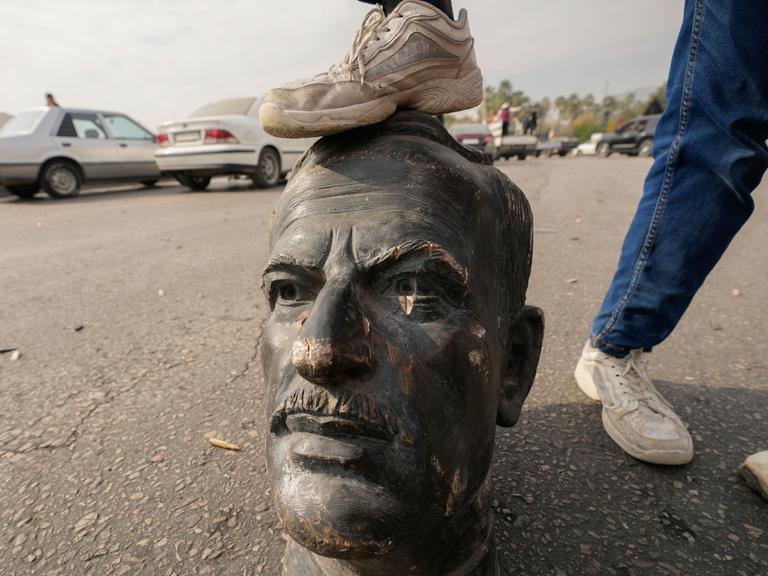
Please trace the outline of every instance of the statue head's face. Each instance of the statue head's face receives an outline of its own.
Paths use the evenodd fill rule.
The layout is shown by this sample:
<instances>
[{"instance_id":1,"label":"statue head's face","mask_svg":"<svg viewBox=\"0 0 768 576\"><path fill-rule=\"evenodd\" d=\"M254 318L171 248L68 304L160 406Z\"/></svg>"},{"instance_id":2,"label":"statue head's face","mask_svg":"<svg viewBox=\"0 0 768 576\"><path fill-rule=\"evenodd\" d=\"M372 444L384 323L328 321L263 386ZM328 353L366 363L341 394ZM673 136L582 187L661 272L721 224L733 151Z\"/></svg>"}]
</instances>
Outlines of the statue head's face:
<instances>
[{"instance_id":1,"label":"statue head's face","mask_svg":"<svg viewBox=\"0 0 768 576\"><path fill-rule=\"evenodd\" d=\"M492 169L471 163L450 147L424 138L386 134L358 144L338 136L339 145L320 144L291 181L279 203L274 220L271 255L262 279L271 309L264 332L262 347L263 366L269 389L268 463L279 515L291 537L314 553L337 558L365 558L383 554L444 526L447 520L473 504L485 483L493 452L495 424L513 425L532 382L542 337L540 311L522 306L530 261L530 241L522 241L522 253L510 254L509 231L531 238L527 206L511 206L512 199L498 189L502 177L489 174Z\"/></svg>"}]
</instances>

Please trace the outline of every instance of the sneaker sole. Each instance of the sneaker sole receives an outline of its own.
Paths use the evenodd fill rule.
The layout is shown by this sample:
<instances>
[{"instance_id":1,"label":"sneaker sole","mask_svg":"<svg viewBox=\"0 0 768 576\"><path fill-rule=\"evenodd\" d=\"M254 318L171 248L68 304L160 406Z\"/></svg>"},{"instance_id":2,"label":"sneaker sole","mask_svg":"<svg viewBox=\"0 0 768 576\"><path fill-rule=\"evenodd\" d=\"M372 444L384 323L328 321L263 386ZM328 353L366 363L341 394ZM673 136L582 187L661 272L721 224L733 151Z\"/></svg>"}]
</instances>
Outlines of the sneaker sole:
<instances>
[{"instance_id":1,"label":"sneaker sole","mask_svg":"<svg viewBox=\"0 0 768 576\"><path fill-rule=\"evenodd\" d=\"M412 89L383 96L371 101L342 108L316 111L284 110L274 103L265 103L260 109L259 115L263 129L274 136L288 138L302 138L326 136L378 123L387 119L398 109L415 109L433 115L446 114L472 108L480 104L483 96L482 75L478 68L461 78L441 79L429 80Z\"/></svg>"},{"instance_id":2,"label":"sneaker sole","mask_svg":"<svg viewBox=\"0 0 768 576\"><path fill-rule=\"evenodd\" d=\"M684 465L690 463L693 458L693 450L689 451L670 450L666 451L660 450L654 450L646 451L638 448L625 439L619 431L605 415L605 409L603 409L602 420L604 429L611 439L625 452L634 458L648 463L661 465L676 466Z\"/></svg>"}]
</instances>

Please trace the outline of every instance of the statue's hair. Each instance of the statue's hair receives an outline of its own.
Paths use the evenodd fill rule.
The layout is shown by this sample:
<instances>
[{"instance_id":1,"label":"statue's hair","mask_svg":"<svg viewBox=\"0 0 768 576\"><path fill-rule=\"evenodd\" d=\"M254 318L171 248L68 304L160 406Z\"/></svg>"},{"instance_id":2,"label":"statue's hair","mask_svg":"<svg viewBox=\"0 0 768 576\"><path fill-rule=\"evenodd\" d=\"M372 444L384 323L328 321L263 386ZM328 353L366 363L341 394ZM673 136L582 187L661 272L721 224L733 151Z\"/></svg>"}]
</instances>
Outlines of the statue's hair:
<instances>
[{"instance_id":1,"label":"statue's hair","mask_svg":"<svg viewBox=\"0 0 768 576\"><path fill-rule=\"evenodd\" d=\"M486 191L498 204L498 210L501 215L501 225L498 229L498 252L501 257L499 279L502 292L500 300L505 312L514 314L524 303L532 264L533 236L533 219L529 203L521 190L505 175L493 167L484 154L470 149L457 142L434 117L419 112L405 111L396 114L382 123L322 138L313 145L299 161L293 171L294 177L312 166L333 164L354 150L363 149L381 139L395 137L420 138L446 147L465 160L474 164ZM457 163L463 162L457 157Z\"/></svg>"}]
</instances>

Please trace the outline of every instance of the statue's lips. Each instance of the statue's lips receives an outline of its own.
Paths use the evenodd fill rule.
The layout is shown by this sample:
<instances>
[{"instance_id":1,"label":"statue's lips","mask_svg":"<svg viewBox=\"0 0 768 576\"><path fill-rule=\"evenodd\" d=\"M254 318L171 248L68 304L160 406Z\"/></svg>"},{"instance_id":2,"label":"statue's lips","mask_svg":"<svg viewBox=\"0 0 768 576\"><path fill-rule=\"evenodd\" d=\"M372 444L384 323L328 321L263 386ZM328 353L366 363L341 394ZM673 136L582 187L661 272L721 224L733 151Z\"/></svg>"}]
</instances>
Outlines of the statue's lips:
<instances>
[{"instance_id":1,"label":"statue's lips","mask_svg":"<svg viewBox=\"0 0 768 576\"><path fill-rule=\"evenodd\" d=\"M392 438L388 431L364 420L329 416L323 416L302 413L288 415L285 419L285 427L289 433L289 447L294 459L299 460L337 463L343 466L351 466L365 456L364 447L359 440L378 442L384 441L389 442Z\"/></svg>"},{"instance_id":2,"label":"statue's lips","mask_svg":"<svg viewBox=\"0 0 768 576\"><path fill-rule=\"evenodd\" d=\"M285 419L285 425L289 432L300 432L335 438L352 440L356 437L363 437L387 441L391 441L394 439L390 430L365 420L348 418L336 416L322 416L304 413L288 415Z\"/></svg>"},{"instance_id":3,"label":"statue's lips","mask_svg":"<svg viewBox=\"0 0 768 576\"><path fill-rule=\"evenodd\" d=\"M338 439L309 433L293 433L290 438L290 451L296 461L311 461L338 464L342 466L350 466L362 459L365 454L361 446Z\"/></svg>"}]
</instances>

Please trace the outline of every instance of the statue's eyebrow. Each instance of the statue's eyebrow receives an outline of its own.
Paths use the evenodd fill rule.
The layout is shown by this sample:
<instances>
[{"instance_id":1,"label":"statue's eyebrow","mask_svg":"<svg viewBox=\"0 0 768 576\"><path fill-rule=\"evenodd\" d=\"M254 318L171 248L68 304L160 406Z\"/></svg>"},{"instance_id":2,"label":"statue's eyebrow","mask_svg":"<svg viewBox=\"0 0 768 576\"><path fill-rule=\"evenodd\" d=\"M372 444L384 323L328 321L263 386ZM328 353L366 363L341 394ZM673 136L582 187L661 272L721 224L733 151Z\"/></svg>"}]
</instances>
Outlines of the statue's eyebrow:
<instances>
[{"instance_id":1,"label":"statue's eyebrow","mask_svg":"<svg viewBox=\"0 0 768 576\"><path fill-rule=\"evenodd\" d=\"M279 272L287 272L316 275L323 275L322 263L318 262L303 262L291 257L284 255L278 255L268 261L260 276L264 277L272 273Z\"/></svg>"},{"instance_id":2,"label":"statue's eyebrow","mask_svg":"<svg viewBox=\"0 0 768 576\"><path fill-rule=\"evenodd\" d=\"M427 256L430 260L439 264L460 283L466 286L469 282L469 272L467 268L461 265L455 257L446 249L440 245L429 241L415 240L400 244L385 251L374 255L363 264L366 269L373 271L392 265L404 259L417 256Z\"/></svg>"}]
</instances>

